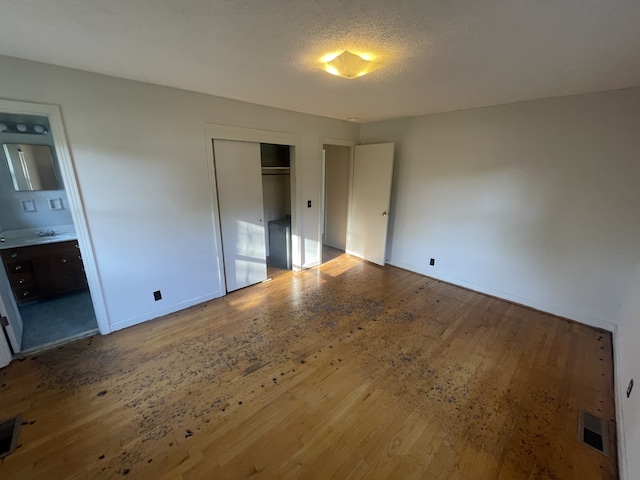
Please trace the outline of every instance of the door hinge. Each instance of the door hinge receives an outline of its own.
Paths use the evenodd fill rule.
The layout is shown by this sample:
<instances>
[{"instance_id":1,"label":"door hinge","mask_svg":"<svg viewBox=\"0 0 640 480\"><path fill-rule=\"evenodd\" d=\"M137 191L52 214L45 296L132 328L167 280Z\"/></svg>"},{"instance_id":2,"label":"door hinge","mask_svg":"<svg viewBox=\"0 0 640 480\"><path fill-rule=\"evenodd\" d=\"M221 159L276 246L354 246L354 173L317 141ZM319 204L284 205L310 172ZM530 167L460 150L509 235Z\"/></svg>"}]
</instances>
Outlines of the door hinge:
<instances>
[{"instance_id":1,"label":"door hinge","mask_svg":"<svg viewBox=\"0 0 640 480\"><path fill-rule=\"evenodd\" d=\"M0 325L3 327L8 327L9 325L8 318L4 316L0 315Z\"/></svg>"}]
</instances>

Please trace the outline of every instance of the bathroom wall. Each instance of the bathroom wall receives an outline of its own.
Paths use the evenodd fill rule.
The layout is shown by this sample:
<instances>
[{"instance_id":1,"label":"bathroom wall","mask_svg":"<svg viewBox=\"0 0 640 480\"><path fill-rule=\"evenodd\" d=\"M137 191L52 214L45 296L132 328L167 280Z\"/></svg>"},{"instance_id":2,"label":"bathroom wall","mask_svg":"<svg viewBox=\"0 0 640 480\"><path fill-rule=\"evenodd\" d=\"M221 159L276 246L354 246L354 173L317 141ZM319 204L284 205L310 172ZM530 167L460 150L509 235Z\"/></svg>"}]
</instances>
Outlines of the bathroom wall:
<instances>
[{"instance_id":1,"label":"bathroom wall","mask_svg":"<svg viewBox=\"0 0 640 480\"><path fill-rule=\"evenodd\" d=\"M31 228L37 229L73 223L68 206L67 198L53 145L53 139L50 133L43 135L6 132L0 132L0 231L7 230ZM60 188L56 190L36 191L16 191L13 184L4 149L2 144L13 144L17 143L47 145L51 147L57 177ZM0 112L0 122L35 124L42 125L49 129L47 117L27 116L23 115L19 116ZM24 211L22 201L31 202L35 207L36 211ZM50 200L57 200L62 209L51 210Z\"/></svg>"}]
</instances>

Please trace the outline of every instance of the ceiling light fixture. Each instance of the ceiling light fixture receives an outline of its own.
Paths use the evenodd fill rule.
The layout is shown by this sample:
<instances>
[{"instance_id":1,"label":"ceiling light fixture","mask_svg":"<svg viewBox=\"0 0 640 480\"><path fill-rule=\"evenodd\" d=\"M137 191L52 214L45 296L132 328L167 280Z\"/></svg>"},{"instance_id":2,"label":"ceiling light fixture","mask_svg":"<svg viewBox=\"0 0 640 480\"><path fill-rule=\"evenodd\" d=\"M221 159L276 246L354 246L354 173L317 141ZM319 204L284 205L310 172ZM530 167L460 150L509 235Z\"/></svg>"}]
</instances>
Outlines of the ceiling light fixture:
<instances>
[{"instance_id":1,"label":"ceiling light fixture","mask_svg":"<svg viewBox=\"0 0 640 480\"><path fill-rule=\"evenodd\" d=\"M323 69L329 73L338 76L349 79L360 77L380 68L382 65L366 59L361 56L345 50L340 54L329 59L323 62Z\"/></svg>"}]
</instances>

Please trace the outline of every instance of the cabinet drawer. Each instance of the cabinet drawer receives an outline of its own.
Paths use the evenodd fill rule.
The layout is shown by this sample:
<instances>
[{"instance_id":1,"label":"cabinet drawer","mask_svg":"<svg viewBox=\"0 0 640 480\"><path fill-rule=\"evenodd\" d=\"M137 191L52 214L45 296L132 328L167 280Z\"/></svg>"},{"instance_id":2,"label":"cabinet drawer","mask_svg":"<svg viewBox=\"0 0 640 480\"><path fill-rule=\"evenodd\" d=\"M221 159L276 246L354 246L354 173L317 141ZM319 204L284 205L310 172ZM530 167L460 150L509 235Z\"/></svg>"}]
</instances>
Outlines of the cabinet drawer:
<instances>
[{"instance_id":1,"label":"cabinet drawer","mask_svg":"<svg viewBox=\"0 0 640 480\"><path fill-rule=\"evenodd\" d=\"M6 264L6 269L8 274L27 272L33 272L33 267L32 262L28 260L24 261L10 262Z\"/></svg>"},{"instance_id":2,"label":"cabinet drawer","mask_svg":"<svg viewBox=\"0 0 640 480\"><path fill-rule=\"evenodd\" d=\"M33 272L25 271L21 273L13 273L9 275L9 280L11 285L14 290L21 288L29 287L33 287L36 285L34 277L32 273Z\"/></svg>"},{"instance_id":3,"label":"cabinet drawer","mask_svg":"<svg viewBox=\"0 0 640 480\"><path fill-rule=\"evenodd\" d=\"M39 296L39 292L37 288L33 287L24 287L13 290L16 297L16 301L20 302L28 300L35 298Z\"/></svg>"},{"instance_id":4,"label":"cabinet drawer","mask_svg":"<svg viewBox=\"0 0 640 480\"><path fill-rule=\"evenodd\" d=\"M19 249L12 249L10 250L2 250L1 253L2 258L5 262L5 263L14 261L18 261L29 257Z\"/></svg>"},{"instance_id":5,"label":"cabinet drawer","mask_svg":"<svg viewBox=\"0 0 640 480\"><path fill-rule=\"evenodd\" d=\"M87 285L80 250L76 241L67 241L54 243L21 247L14 249L0 251L12 289L18 304L46 298L81 289L86 289Z\"/></svg>"}]
</instances>

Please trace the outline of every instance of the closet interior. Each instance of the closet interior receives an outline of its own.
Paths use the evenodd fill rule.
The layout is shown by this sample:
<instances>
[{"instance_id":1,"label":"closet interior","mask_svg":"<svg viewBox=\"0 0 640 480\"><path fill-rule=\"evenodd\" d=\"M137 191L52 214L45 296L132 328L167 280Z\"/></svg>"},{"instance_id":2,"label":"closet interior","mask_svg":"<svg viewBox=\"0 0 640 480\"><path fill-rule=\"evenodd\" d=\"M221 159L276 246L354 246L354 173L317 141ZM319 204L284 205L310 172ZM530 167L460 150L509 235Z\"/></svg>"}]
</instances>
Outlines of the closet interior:
<instances>
[{"instance_id":1,"label":"closet interior","mask_svg":"<svg viewBox=\"0 0 640 480\"><path fill-rule=\"evenodd\" d=\"M291 206L290 147L286 145L280 145L260 143L262 179L263 205L265 222L267 226L265 230L267 265L288 270L292 269L291 240Z\"/></svg>"}]
</instances>

